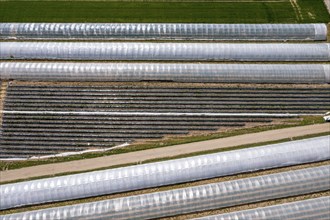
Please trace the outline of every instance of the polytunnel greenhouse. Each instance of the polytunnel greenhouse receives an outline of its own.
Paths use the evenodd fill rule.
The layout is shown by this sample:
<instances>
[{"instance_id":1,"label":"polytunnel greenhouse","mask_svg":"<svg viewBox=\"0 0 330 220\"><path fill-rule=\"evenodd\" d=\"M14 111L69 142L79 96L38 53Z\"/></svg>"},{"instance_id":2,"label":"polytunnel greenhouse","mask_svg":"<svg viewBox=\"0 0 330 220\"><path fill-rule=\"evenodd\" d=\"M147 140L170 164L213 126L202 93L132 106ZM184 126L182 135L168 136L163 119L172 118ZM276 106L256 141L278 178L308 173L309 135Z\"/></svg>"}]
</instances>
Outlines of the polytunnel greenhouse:
<instances>
[{"instance_id":1,"label":"polytunnel greenhouse","mask_svg":"<svg viewBox=\"0 0 330 220\"><path fill-rule=\"evenodd\" d=\"M304 163L327 160L330 159L329 136L321 137L251 148L192 157L120 168L57 177L16 183L10 184L0 185L0 193L2 196L0 202L1 209L6 209L14 207L58 201L62 201L127 191L146 188L192 181L263 169L286 166Z\"/></svg>"},{"instance_id":2,"label":"polytunnel greenhouse","mask_svg":"<svg viewBox=\"0 0 330 220\"><path fill-rule=\"evenodd\" d=\"M227 207L278 198L304 194L322 191L330 189L330 165L318 167L298 170L267 175L249 178L235 180L179 189L119 198L75 205L45 209L4 216L0 219L4 220L25 219L37 219L42 220L57 219L145 219L156 218L219 208Z\"/></svg>"},{"instance_id":3,"label":"polytunnel greenhouse","mask_svg":"<svg viewBox=\"0 0 330 220\"><path fill-rule=\"evenodd\" d=\"M5 60L102 60L155 60L174 61L178 60L187 61L278 61L330 61L330 43L318 43L314 44L308 43L302 44L262 43L260 44L252 43L164 43L108 42L0 42L1 51L0 52L0 59Z\"/></svg>"},{"instance_id":4,"label":"polytunnel greenhouse","mask_svg":"<svg viewBox=\"0 0 330 220\"><path fill-rule=\"evenodd\" d=\"M0 23L0 39L42 39L49 40L53 39L90 40L115 40L119 39L124 40L132 39L145 40L184 40L188 39L197 40L262 40L260 41L273 40L326 40L327 36L327 28L325 24L202 24L168 23Z\"/></svg>"},{"instance_id":5,"label":"polytunnel greenhouse","mask_svg":"<svg viewBox=\"0 0 330 220\"><path fill-rule=\"evenodd\" d=\"M204 217L196 219L194 220L237 220L266 219L297 219L301 220L322 219L330 219L330 197L328 196L323 197L295 202L281 204L279 205L269 206L253 209L246 210L224 214L217 215Z\"/></svg>"},{"instance_id":6,"label":"polytunnel greenhouse","mask_svg":"<svg viewBox=\"0 0 330 220\"><path fill-rule=\"evenodd\" d=\"M0 65L0 78L6 80L15 79L13 80L54 81L133 81L164 81L187 82L227 82L250 83L330 83L330 64L213 64L207 63L203 64L183 63L101 63L89 62L85 63L69 62L2 62Z\"/></svg>"}]
</instances>

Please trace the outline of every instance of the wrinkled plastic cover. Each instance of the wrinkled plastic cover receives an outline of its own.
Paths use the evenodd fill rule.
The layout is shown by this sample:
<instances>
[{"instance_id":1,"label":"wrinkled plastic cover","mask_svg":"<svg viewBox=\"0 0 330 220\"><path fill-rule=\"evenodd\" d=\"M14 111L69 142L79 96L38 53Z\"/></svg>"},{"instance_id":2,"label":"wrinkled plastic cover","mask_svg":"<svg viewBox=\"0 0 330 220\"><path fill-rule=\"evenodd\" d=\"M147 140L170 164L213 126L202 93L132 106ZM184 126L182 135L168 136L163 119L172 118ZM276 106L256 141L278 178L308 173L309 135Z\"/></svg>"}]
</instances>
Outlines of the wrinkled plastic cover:
<instances>
[{"instance_id":1,"label":"wrinkled plastic cover","mask_svg":"<svg viewBox=\"0 0 330 220\"><path fill-rule=\"evenodd\" d=\"M9 80L9 79L20 80L49 81L147 81L164 81L187 82L228 82L251 83L330 83L330 64L212 64L206 63L202 64L186 63L102 63L90 62L86 63L68 62L2 62L0 65L0 79Z\"/></svg>"},{"instance_id":2,"label":"wrinkled plastic cover","mask_svg":"<svg viewBox=\"0 0 330 220\"><path fill-rule=\"evenodd\" d=\"M13 207L57 201L67 200L134 190L197 180L269 168L285 166L329 159L330 155L329 136L315 138L259 147L225 152L181 159L113 169L44 179L30 181L3 185L0 186L0 208L5 209Z\"/></svg>"},{"instance_id":3,"label":"wrinkled plastic cover","mask_svg":"<svg viewBox=\"0 0 330 220\"><path fill-rule=\"evenodd\" d=\"M330 148L329 141L330 135L321 137L277 144L218 153L160 162L92 172L57 177L2 185L0 187L0 209L7 209L13 207L57 201L63 201L72 199L88 197L147 188L193 181L198 180L257 170L325 160L330 159ZM203 147L201 141L201 151Z\"/></svg>"},{"instance_id":4,"label":"wrinkled plastic cover","mask_svg":"<svg viewBox=\"0 0 330 220\"><path fill-rule=\"evenodd\" d=\"M40 210L9 215L0 218L2 220L31 219L47 220L56 219L143 219L156 218L200 211L226 207L278 198L304 194L326 190L330 190L330 165L319 167L286 172L230 181L185 188L135 196L125 197L89 203Z\"/></svg>"},{"instance_id":5,"label":"wrinkled plastic cover","mask_svg":"<svg viewBox=\"0 0 330 220\"><path fill-rule=\"evenodd\" d=\"M314 199L310 199L297 202L287 203L279 205L270 206L259 208L224 214L204 217L202 218L198 218L198 220L241 220L264 219L297 219L301 220L322 219L330 219L330 197L327 196Z\"/></svg>"},{"instance_id":6,"label":"wrinkled plastic cover","mask_svg":"<svg viewBox=\"0 0 330 220\"><path fill-rule=\"evenodd\" d=\"M146 40L184 40L188 39L203 40L296 40L326 40L327 32L327 28L325 24L203 24L171 23L0 23L0 39L47 39L45 40L56 39L89 40L121 40L133 39Z\"/></svg>"},{"instance_id":7,"label":"wrinkled plastic cover","mask_svg":"<svg viewBox=\"0 0 330 220\"><path fill-rule=\"evenodd\" d=\"M0 59L17 60L27 59L30 60L156 60L162 60L219 61L330 61L330 43L303 43L305 44L281 43L223 43L167 43L125 42L0 42Z\"/></svg>"}]
</instances>

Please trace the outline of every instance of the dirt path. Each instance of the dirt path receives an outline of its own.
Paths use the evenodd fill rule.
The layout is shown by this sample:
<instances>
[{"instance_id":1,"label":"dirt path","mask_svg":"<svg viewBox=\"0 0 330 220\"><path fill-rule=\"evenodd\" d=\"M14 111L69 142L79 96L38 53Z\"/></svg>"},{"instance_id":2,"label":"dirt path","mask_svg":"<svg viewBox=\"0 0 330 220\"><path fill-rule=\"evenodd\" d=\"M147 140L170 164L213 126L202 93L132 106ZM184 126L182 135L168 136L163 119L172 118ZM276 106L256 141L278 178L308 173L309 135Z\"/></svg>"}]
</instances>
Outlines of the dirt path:
<instances>
[{"instance_id":1,"label":"dirt path","mask_svg":"<svg viewBox=\"0 0 330 220\"><path fill-rule=\"evenodd\" d=\"M7 83L6 81L2 81L2 83L0 80L0 128L2 124L2 115L4 104L4 100L6 96L7 88Z\"/></svg>"},{"instance_id":2,"label":"dirt path","mask_svg":"<svg viewBox=\"0 0 330 220\"><path fill-rule=\"evenodd\" d=\"M131 163L139 163L139 162L151 159L169 157L202 151L236 146L278 140L287 138L320 133L330 131L330 123L325 124L321 124L297 127L275 130L266 131L257 133L236 136L200 142L172 146L122 154L101 157L97 158L73 161L69 162L42 165L0 172L0 182L13 181L11 180L22 179L41 176L58 174L68 172L73 172L90 170L99 168Z\"/></svg>"},{"instance_id":3,"label":"dirt path","mask_svg":"<svg viewBox=\"0 0 330 220\"><path fill-rule=\"evenodd\" d=\"M330 13L330 0L324 0L324 1L329 13Z\"/></svg>"},{"instance_id":4,"label":"dirt path","mask_svg":"<svg viewBox=\"0 0 330 220\"><path fill-rule=\"evenodd\" d=\"M301 9L297 1L298 0L290 0L290 2L295 12L297 20L300 21L304 20L303 19L302 12L301 14Z\"/></svg>"}]
</instances>

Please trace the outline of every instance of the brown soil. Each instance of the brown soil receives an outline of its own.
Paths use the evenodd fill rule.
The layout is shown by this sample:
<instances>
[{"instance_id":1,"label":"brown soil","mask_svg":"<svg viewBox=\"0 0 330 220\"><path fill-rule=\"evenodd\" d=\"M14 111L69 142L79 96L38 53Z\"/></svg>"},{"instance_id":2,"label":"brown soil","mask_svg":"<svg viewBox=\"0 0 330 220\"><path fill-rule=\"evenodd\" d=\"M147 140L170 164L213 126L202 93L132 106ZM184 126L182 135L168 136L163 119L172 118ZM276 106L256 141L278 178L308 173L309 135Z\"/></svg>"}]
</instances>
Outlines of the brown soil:
<instances>
[{"instance_id":1,"label":"brown soil","mask_svg":"<svg viewBox=\"0 0 330 220\"><path fill-rule=\"evenodd\" d=\"M147 88L154 87L179 88L191 87L200 88L220 88L218 87L225 88L305 88L330 88L330 84L250 84L228 83L177 83L173 82L169 83L163 82L41 82L19 81L11 81L10 84L15 85L20 85L25 86L23 85L38 86L36 85L43 86L121 86L126 87L124 86L135 87L143 87Z\"/></svg>"},{"instance_id":2,"label":"brown soil","mask_svg":"<svg viewBox=\"0 0 330 220\"><path fill-rule=\"evenodd\" d=\"M6 92L7 86L8 85L6 81L2 81L0 84L0 129L2 125L2 117L3 113L2 113L4 106L4 101L6 96Z\"/></svg>"}]
</instances>

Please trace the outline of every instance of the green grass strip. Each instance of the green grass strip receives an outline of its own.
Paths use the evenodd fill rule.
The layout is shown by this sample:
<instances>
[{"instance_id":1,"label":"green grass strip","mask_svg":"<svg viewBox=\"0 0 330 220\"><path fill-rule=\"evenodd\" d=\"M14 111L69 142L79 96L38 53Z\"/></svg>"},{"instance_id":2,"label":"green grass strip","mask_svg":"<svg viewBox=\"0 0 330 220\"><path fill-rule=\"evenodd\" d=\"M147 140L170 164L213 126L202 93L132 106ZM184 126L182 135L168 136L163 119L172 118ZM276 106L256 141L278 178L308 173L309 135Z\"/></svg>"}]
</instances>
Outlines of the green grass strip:
<instances>
[{"instance_id":1,"label":"green grass strip","mask_svg":"<svg viewBox=\"0 0 330 220\"><path fill-rule=\"evenodd\" d=\"M16 1L0 1L0 22L146 22L201 23L303 23L326 22L330 21L330 17L322 0L298 0L299 12L289 1L274 1L268 2L264 1L238 2L226 2L204 1L197 2L175 1L88 1Z\"/></svg>"}]
</instances>

